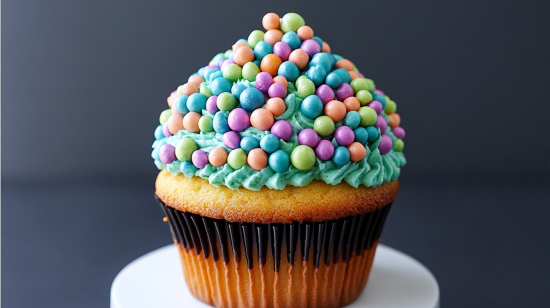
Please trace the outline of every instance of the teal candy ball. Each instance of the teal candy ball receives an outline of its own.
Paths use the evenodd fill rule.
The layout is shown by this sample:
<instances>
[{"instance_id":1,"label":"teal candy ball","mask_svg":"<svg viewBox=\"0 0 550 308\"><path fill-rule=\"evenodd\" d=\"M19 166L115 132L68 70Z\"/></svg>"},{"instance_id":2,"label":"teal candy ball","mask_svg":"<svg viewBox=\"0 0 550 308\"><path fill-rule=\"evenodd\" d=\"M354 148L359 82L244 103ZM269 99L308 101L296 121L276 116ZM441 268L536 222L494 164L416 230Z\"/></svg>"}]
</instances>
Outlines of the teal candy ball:
<instances>
[{"instance_id":1,"label":"teal candy ball","mask_svg":"<svg viewBox=\"0 0 550 308\"><path fill-rule=\"evenodd\" d=\"M326 70L321 66L312 66L308 71L306 74L307 76L317 87L323 84L327 74Z\"/></svg>"},{"instance_id":2,"label":"teal candy ball","mask_svg":"<svg viewBox=\"0 0 550 308\"><path fill-rule=\"evenodd\" d=\"M260 147L267 153L272 153L279 149L279 140L276 136L272 134L269 134L265 136L260 140Z\"/></svg>"},{"instance_id":3,"label":"teal candy ball","mask_svg":"<svg viewBox=\"0 0 550 308\"><path fill-rule=\"evenodd\" d=\"M200 114L204 108L205 109L206 109L206 105L207 97L199 93L192 93L187 100L186 104L189 111L191 111L196 112Z\"/></svg>"},{"instance_id":4,"label":"teal candy ball","mask_svg":"<svg viewBox=\"0 0 550 308\"><path fill-rule=\"evenodd\" d=\"M358 127L360 123L361 118L358 112L356 111L351 111L347 113L344 119L344 125L349 127L350 129L354 129Z\"/></svg>"},{"instance_id":5,"label":"teal candy ball","mask_svg":"<svg viewBox=\"0 0 550 308\"><path fill-rule=\"evenodd\" d=\"M307 117L311 119L314 119L321 115L323 111L323 104L320 98L316 95L310 95L303 100L301 106L301 112Z\"/></svg>"},{"instance_id":6,"label":"teal candy ball","mask_svg":"<svg viewBox=\"0 0 550 308\"><path fill-rule=\"evenodd\" d=\"M268 162L270 167L276 172L278 173L282 173L288 170L288 169L290 165L290 158L288 154L281 150L277 150L269 156Z\"/></svg>"},{"instance_id":7,"label":"teal candy ball","mask_svg":"<svg viewBox=\"0 0 550 308\"><path fill-rule=\"evenodd\" d=\"M336 165L341 166L347 164L350 160L350 154L349 150L345 147L343 146L339 146L339 147L335 149L334 156L333 154L332 160Z\"/></svg>"},{"instance_id":8,"label":"teal candy ball","mask_svg":"<svg viewBox=\"0 0 550 308\"><path fill-rule=\"evenodd\" d=\"M211 86L211 90L213 95L219 95L224 92L229 92L231 91L232 83L228 80L227 79L222 77L219 77L212 81Z\"/></svg>"},{"instance_id":9,"label":"teal candy ball","mask_svg":"<svg viewBox=\"0 0 550 308\"><path fill-rule=\"evenodd\" d=\"M354 130L355 137L354 141L358 142L364 145L365 144L367 143L369 136L367 128L359 127L355 129Z\"/></svg>"}]
</instances>

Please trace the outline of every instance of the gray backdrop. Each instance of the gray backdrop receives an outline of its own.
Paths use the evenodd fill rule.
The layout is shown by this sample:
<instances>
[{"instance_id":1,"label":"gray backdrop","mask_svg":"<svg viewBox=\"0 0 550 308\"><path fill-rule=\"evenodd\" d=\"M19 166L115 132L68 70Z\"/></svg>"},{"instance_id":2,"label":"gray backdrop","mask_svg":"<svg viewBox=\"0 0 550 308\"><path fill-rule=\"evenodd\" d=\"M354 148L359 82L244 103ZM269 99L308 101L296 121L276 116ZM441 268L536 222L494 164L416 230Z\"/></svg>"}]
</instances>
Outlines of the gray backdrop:
<instances>
[{"instance_id":1,"label":"gray backdrop","mask_svg":"<svg viewBox=\"0 0 550 308\"><path fill-rule=\"evenodd\" d=\"M549 208L550 108L550 34L548 1L299 1L246 1L12 0L2 2L2 303L6 307L107 307L109 300L109 287L118 270L136 257L170 242L168 229L152 197L156 169L149 154L159 113L166 108L166 96L217 53L227 50L236 40L261 27L261 19L266 12L298 12L333 51L354 61L356 65L396 102L407 134L405 152L409 164L403 169L400 195L391 212L381 241L414 256L432 270L440 283L444 307L541 307L549 304L550 274Z\"/></svg>"}]
</instances>

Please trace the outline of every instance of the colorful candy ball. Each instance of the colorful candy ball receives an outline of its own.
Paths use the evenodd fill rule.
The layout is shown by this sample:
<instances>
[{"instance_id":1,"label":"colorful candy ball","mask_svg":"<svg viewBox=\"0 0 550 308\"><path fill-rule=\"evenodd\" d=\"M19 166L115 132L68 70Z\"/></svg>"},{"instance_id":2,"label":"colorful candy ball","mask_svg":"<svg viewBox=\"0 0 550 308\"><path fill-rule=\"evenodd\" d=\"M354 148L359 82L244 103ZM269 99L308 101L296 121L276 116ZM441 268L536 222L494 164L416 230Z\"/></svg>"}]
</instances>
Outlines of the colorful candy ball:
<instances>
[{"instance_id":1,"label":"colorful candy ball","mask_svg":"<svg viewBox=\"0 0 550 308\"><path fill-rule=\"evenodd\" d=\"M403 139L405 136L405 130L401 127L396 127L391 129L393 130L392 131L396 138L397 137L399 139Z\"/></svg>"},{"instance_id":2,"label":"colorful candy ball","mask_svg":"<svg viewBox=\"0 0 550 308\"><path fill-rule=\"evenodd\" d=\"M228 118L229 112L225 111L220 111L215 114L213 121L213 127L216 132L220 134L222 134L230 130L228 123Z\"/></svg>"},{"instance_id":3,"label":"colorful candy ball","mask_svg":"<svg viewBox=\"0 0 550 308\"><path fill-rule=\"evenodd\" d=\"M357 127L359 128L354 129L354 133L355 137L354 141L364 145L365 144L366 144L369 139L369 136L368 131L366 128L362 127Z\"/></svg>"},{"instance_id":4,"label":"colorful candy ball","mask_svg":"<svg viewBox=\"0 0 550 308\"><path fill-rule=\"evenodd\" d=\"M164 143L160 148L159 153L159 157L162 163L165 164L169 164L176 160L175 148L172 144Z\"/></svg>"},{"instance_id":5,"label":"colorful candy ball","mask_svg":"<svg viewBox=\"0 0 550 308\"><path fill-rule=\"evenodd\" d=\"M246 80L251 81L249 82L255 81L256 75L260 72L260 68L254 63L253 62L249 62L245 64L244 65L242 69L242 77Z\"/></svg>"},{"instance_id":6,"label":"colorful candy ball","mask_svg":"<svg viewBox=\"0 0 550 308\"><path fill-rule=\"evenodd\" d=\"M263 93L259 90L251 87L246 89L241 93L240 98L240 103L242 108L247 111L251 112L261 107L264 103L264 97Z\"/></svg>"},{"instance_id":7,"label":"colorful candy ball","mask_svg":"<svg viewBox=\"0 0 550 308\"><path fill-rule=\"evenodd\" d=\"M217 96L216 103L218 109L224 111L230 111L234 109L237 105L237 101L235 97L235 96L228 92L223 92Z\"/></svg>"},{"instance_id":8,"label":"colorful candy ball","mask_svg":"<svg viewBox=\"0 0 550 308\"><path fill-rule=\"evenodd\" d=\"M205 151L199 150L197 150L193 152L192 157L192 162L194 166L200 169L204 168L208 163L208 156Z\"/></svg>"},{"instance_id":9,"label":"colorful candy ball","mask_svg":"<svg viewBox=\"0 0 550 308\"><path fill-rule=\"evenodd\" d=\"M319 136L326 137L330 135L334 132L335 128L335 126L334 122L330 117L326 116L320 116L315 119L314 124L314 130L317 132Z\"/></svg>"},{"instance_id":10,"label":"colorful candy ball","mask_svg":"<svg viewBox=\"0 0 550 308\"><path fill-rule=\"evenodd\" d=\"M319 159L323 160L327 160L331 159L335 151L334 146L330 141L326 140L320 140L315 150L316 155Z\"/></svg>"},{"instance_id":11,"label":"colorful candy ball","mask_svg":"<svg viewBox=\"0 0 550 308\"><path fill-rule=\"evenodd\" d=\"M301 112L307 117L311 119L314 119L321 115L323 111L323 103L321 99L316 95L310 95L303 100L301 106Z\"/></svg>"},{"instance_id":12,"label":"colorful candy ball","mask_svg":"<svg viewBox=\"0 0 550 308\"><path fill-rule=\"evenodd\" d=\"M204 115L199 119L198 126L201 132L211 132L214 130L213 127L213 121L212 117L208 115Z\"/></svg>"},{"instance_id":13,"label":"colorful candy ball","mask_svg":"<svg viewBox=\"0 0 550 308\"><path fill-rule=\"evenodd\" d=\"M183 118L183 125L187 131L194 133L196 133L200 132L199 125L199 121L201 117L200 113L194 112L188 112Z\"/></svg>"},{"instance_id":14,"label":"colorful candy ball","mask_svg":"<svg viewBox=\"0 0 550 308\"><path fill-rule=\"evenodd\" d=\"M233 131L229 131L224 134L223 135L222 139L224 144L229 148L231 149L235 149L239 147L241 139L240 140L240 136L237 132Z\"/></svg>"},{"instance_id":15,"label":"colorful candy ball","mask_svg":"<svg viewBox=\"0 0 550 308\"><path fill-rule=\"evenodd\" d=\"M249 153L252 149L260 147L259 142L256 138L250 136L246 136L241 139L240 146L245 152Z\"/></svg>"},{"instance_id":16,"label":"colorful candy ball","mask_svg":"<svg viewBox=\"0 0 550 308\"><path fill-rule=\"evenodd\" d=\"M166 122L168 128L171 134L175 134L179 131L184 129L184 125L183 120L184 122L184 116L181 115L176 113L171 115Z\"/></svg>"},{"instance_id":17,"label":"colorful candy ball","mask_svg":"<svg viewBox=\"0 0 550 308\"><path fill-rule=\"evenodd\" d=\"M274 119L273 115L269 110L261 108L254 110L250 116L250 122L253 127L263 131L271 129L274 123Z\"/></svg>"},{"instance_id":18,"label":"colorful candy ball","mask_svg":"<svg viewBox=\"0 0 550 308\"><path fill-rule=\"evenodd\" d=\"M215 167L220 167L224 165L227 161L228 155L227 151L223 148L215 148L210 151L210 152L208 156L208 159L211 165Z\"/></svg>"},{"instance_id":19,"label":"colorful candy ball","mask_svg":"<svg viewBox=\"0 0 550 308\"><path fill-rule=\"evenodd\" d=\"M197 150L199 149L199 147L193 139L189 138L182 138L177 144L175 148L176 148L175 154L179 161L185 161L190 162L192 157L192 153Z\"/></svg>"},{"instance_id":20,"label":"colorful candy ball","mask_svg":"<svg viewBox=\"0 0 550 308\"><path fill-rule=\"evenodd\" d=\"M399 139L397 139L393 147L394 151L397 152L402 152L404 148L404 144L403 140Z\"/></svg>"},{"instance_id":21,"label":"colorful candy ball","mask_svg":"<svg viewBox=\"0 0 550 308\"><path fill-rule=\"evenodd\" d=\"M282 31L286 33L287 32L292 31L296 32L299 28L305 25L305 22L303 18L299 15L295 13L287 13L281 18L280 23L280 27Z\"/></svg>"},{"instance_id":22,"label":"colorful candy ball","mask_svg":"<svg viewBox=\"0 0 550 308\"><path fill-rule=\"evenodd\" d=\"M306 128L308 129L303 129L298 135L298 143L302 145L306 145L312 148L316 147L319 142L319 137L317 133L312 129L310 128Z\"/></svg>"},{"instance_id":23,"label":"colorful candy ball","mask_svg":"<svg viewBox=\"0 0 550 308\"><path fill-rule=\"evenodd\" d=\"M381 132L382 133L386 132L387 128L388 125L386 120L382 115L378 115L377 118L377 122L376 120L375 126L379 128Z\"/></svg>"},{"instance_id":24,"label":"colorful candy ball","mask_svg":"<svg viewBox=\"0 0 550 308\"><path fill-rule=\"evenodd\" d=\"M332 158L333 163L337 165L337 166L341 166L347 164L350 160L350 154L349 150L345 147L344 146L340 146L335 149L335 150L334 154Z\"/></svg>"},{"instance_id":25,"label":"colorful candy ball","mask_svg":"<svg viewBox=\"0 0 550 308\"><path fill-rule=\"evenodd\" d=\"M283 34L280 30L276 29L270 29L272 30L268 30L264 35L264 41L265 41L271 45L273 46L274 45L282 39Z\"/></svg>"},{"instance_id":26,"label":"colorful candy ball","mask_svg":"<svg viewBox=\"0 0 550 308\"><path fill-rule=\"evenodd\" d=\"M285 140L285 139L289 139L292 135L293 134L293 130L292 126L288 121L284 120L279 120L272 125L271 129L271 133L277 137L277 138Z\"/></svg>"},{"instance_id":27,"label":"colorful candy ball","mask_svg":"<svg viewBox=\"0 0 550 308\"><path fill-rule=\"evenodd\" d=\"M330 117L334 122L338 122L343 120L346 114L346 108L344 104L340 101L334 100L326 104L324 108L324 112L326 116Z\"/></svg>"},{"instance_id":28,"label":"colorful candy ball","mask_svg":"<svg viewBox=\"0 0 550 308\"><path fill-rule=\"evenodd\" d=\"M388 135L384 134L381 136L381 140L378 146L378 148L380 152L381 155L384 155L390 152L393 146L393 144L392 140Z\"/></svg>"},{"instance_id":29,"label":"colorful candy ball","mask_svg":"<svg viewBox=\"0 0 550 308\"><path fill-rule=\"evenodd\" d=\"M280 17L275 13L267 13L262 19L262 25L266 30L279 29L280 25Z\"/></svg>"},{"instance_id":30,"label":"colorful candy ball","mask_svg":"<svg viewBox=\"0 0 550 308\"><path fill-rule=\"evenodd\" d=\"M373 126L368 126L370 127L366 127L366 129L368 133L368 142L372 142L376 140L379 136L380 135L379 130L377 127Z\"/></svg>"},{"instance_id":31,"label":"colorful candy ball","mask_svg":"<svg viewBox=\"0 0 550 308\"><path fill-rule=\"evenodd\" d=\"M281 150L277 150L270 155L268 161L269 165L275 172L280 173L287 171L290 166L290 157L288 154Z\"/></svg>"},{"instance_id":32,"label":"colorful candy ball","mask_svg":"<svg viewBox=\"0 0 550 308\"><path fill-rule=\"evenodd\" d=\"M208 113L214 114L219 110L217 106L217 96L216 96L212 95L214 96L209 97L206 104L206 109Z\"/></svg>"},{"instance_id":33,"label":"colorful candy ball","mask_svg":"<svg viewBox=\"0 0 550 308\"><path fill-rule=\"evenodd\" d=\"M247 156L244 150L239 148L235 149L230 152L227 158L227 162L232 168L237 170L242 168L246 164L247 160Z\"/></svg>"},{"instance_id":34,"label":"colorful candy ball","mask_svg":"<svg viewBox=\"0 0 550 308\"><path fill-rule=\"evenodd\" d=\"M335 132L334 137L337 143L342 146L347 146L354 142L355 136L355 135L352 129L347 126L341 126L337 128Z\"/></svg>"},{"instance_id":35,"label":"colorful candy ball","mask_svg":"<svg viewBox=\"0 0 550 308\"><path fill-rule=\"evenodd\" d=\"M206 104L207 98L203 95L199 93L192 93L188 98L186 104L189 111L199 112L203 112L201 111L206 108Z\"/></svg>"},{"instance_id":36,"label":"colorful candy ball","mask_svg":"<svg viewBox=\"0 0 550 308\"><path fill-rule=\"evenodd\" d=\"M286 89L284 85L280 83L272 83L269 87L268 91L268 95L272 98L277 97L281 98L285 98L286 94Z\"/></svg>"},{"instance_id":37,"label":"colorful candy ball","mask_svg":"<svg viewBox=\"0 0 550 308\"><path fill-rule=\"evenodd\" d=\"M273 48L273 53L279 57L282 61L287 61L292 50L290 46L285 42L276 42Z\"/></svg>"},{"instance_id":38,"label":"colorful candy ball","mask_svg":"<svg viewBox=\"0 0 550 308\"><path fill-rule=\"evenodd\" d=\"M256 75L255 82L255 87L259 90L264 93L268 93L268 90L273 83L273 79L271 75L267 72L261 72Z\"/></svg>"},{"instance_id":39,"label":"colorful candy ball","mask_svg":"<svg viewBox=\"0 0 550 308\"><path fill-rule=\"evenodd\" d=\"M356 162L362 159L366 156L366 148L361 143L357 142L353 142L353 143L347 146L347 148L350 154L350 160Z\"/></svg>"},{"instance_id":40,"label":"colorful candy ball","mask_svg":"<svg viewBox=\"0 0 550 308\"><path fill-rule=\"evenodd\" d=\"M351 86L347 83L342 83L336 90L336 96L338 100L342 101L349 97L353 96L353 90Z\"/></svg>"},{"instance_id":41,"label":"colorful candy ball","mask_svg":"<svg viewBox=\"0 0 550 308\"><path fill-rule=\"evenodd\" d=\"M268 157L266 153L266 152L259 148L254 148L248 153L247 162L250 167L255 170L261 170L267 166L268 162Z\"/></svg>"},{"instance_id":42,"label":"colorful candy ball","mask_svg":"<svg viewBox=\"0 0 550 308\"><path fill-rule=\"evenodd\" d=\"M324 84L320 86L319 86L316 91L316 95L320 98L323 104L326 104L331 101L334 100L335 96L334 91L331 87L325 84Z\"/></svg>"},{"instance_id":43,"label":"colorful candy ball","mask_svg":"<svg viewBox=\"0 0 550 308\"><path fill-rule=\"evenodd\" d=\"M273 115L273 116L277 117L281 115L285 112L286 108L286 105L282 98L276 97L269 99L266 104L266 109L270 111Z\"/></svg>"},{"instance_id":44,"label":"colorful candy ball","mask_svg":"<svg viewBox=\"0 0 550 308\"><path fill-rule=\"evenodd\" d=\"M305 51L308 55L310 57L320 52L321 51L321 47L319 43L316 41L312 39L308 39L304 41L303 41L300 47L301 50Z\"/></svg>"},{"instance_id":45,"label":"colorful candy ball","mask_svg":"<svg viewBox=\"0 0 550 308\"><path fill-rule=\"evenodd\" d=\"M378 101L377 101L374 100L369 103L368 104L369 107L373 108L376 112L377 114L381 114L382 110L383 112L383 107L381 103Z\"/></svg>"},{"instance_id":46,"label":"colorful candy ball","mask_svg":"<svg viewBox=\"0 0 550 308\"><path fill-rule=\"evenodd\" d=\"M359 108L358 112L361 117L360 125L364 127L370 126L375 124L377 122L377 118L378 116L376 112L373 108L366 106Z\"/></svg>"},{"instance_id":47,"label":"colorful candy ball","mask_svg":"<svg viewBox=\"0 0 550 308\"><path fill-rule=\"evenodd\" d=\"M292 165L296 168L300 170L308 170L314 166L316 160L316 156L314 151L311 147L304 145L299 145L293 149L290 158Z\"/></svg>"},{"instance_id":48,"label":"colorful candy ball","mask_svg":"<svg viewBox=\"0 0 550 308\"><path fill-rule=\"evenodd\" d=\"M268 134L263 137L260 141L260 146L264 151L268 153L272 153L279 149L279 138L272 134Z\"/></svg>"},{"instance_id":49,"label":"colorful candy ball","mask_svg":"<svg viewBox=\"0 0 550 308\"><path fill-rule=\"evenodd\" d=\"M283 61L277 55L273 54L267 54L261 61L261 63L260 68L262 72L266 72L270 74L272 77L277 76L277 74L279 67L282 63Z\"/></svg>"}]
</instances>

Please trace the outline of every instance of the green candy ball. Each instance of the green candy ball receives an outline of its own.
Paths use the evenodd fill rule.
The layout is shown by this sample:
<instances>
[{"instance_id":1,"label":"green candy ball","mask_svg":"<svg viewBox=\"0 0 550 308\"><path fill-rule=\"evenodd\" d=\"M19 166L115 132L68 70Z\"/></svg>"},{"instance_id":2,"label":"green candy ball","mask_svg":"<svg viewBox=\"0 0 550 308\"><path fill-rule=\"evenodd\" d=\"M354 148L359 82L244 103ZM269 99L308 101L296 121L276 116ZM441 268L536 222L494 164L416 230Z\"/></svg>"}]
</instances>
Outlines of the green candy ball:
<instances>
[{"instance_id":1,"label":"green candy ball","mask_svg":"<svg viewBox=\"0 0 550 308\"><path fill-rule=\"evenodd\" d=\"M287 13L282 17L281 22L281 31L284 33L291 31L295 31L296 32L300 27L305 25L305 21L304 20L301 16L295 13Z\"/></svg>"},{"instance_id":2,"label":"green candy ball","mask_svg":"<svg viewBox=\"0 0 550 308\"><path fill-rule=\"evenodd\" d=\"M200 118L198 123L199 129L203 132L212 132L213 130L213 121L212 117L205 115Z\"/></svg>"},{"instance_id":3,"label":"green candy ball","mask_svg":"<svg viewBox=\"0 0 550 308\"><path fill-rule=\"evenodd\" d=\"M236 82L240 79L242 78L242 69L239 65L235 64L230 64L225 67L224 68L223 73L223 77L225 78L231 82Z\"/></svg>"},{"instance_id":4,"label":"green candy ball","mask_svg":"<svg viewBox=\"0 0 550 308\"><path fill-rule=\"evenodd\" d=\"M373 108L366 106L359 108L358 112L361 118L360 122L360 126L365 127L371 126L375 124L377 120L377 114L376 112Z\"/></svg>"},{"instance_id":5,"label":"green candy ball","mask_svg":"<svg viewBox=\"0 0 550 308\"><path fill-rule=\"evenodd\" d=\"M246 164L247 158L246 152L243 149L239 148L235 149L230 152L227 158L227 163L234 169L239 169L243 167Z\"/></svg>"},{"instance_id":6,"label":"green candy ball","mask_svg":"<svg viewBox=\"0 0 550 308\"><path fill-rule=\"evenodd\" d=\"M161 113L159 119L161 125L162 125L167 122L168 118L172 115L172 111L171 109L167 109L162 112Z\"/></svg>"},{"instance_id":7,"label":"green candy ball","mask_svg":"<svg viewBox=\"0 0 550 308\"><path fill-rule=\"evenodd\" d=\"M254 49L256 45L259 41L263 40L264 36L264 32L263 32L260 30L255 30L250 33L250 34L247 41L248 45L253 49Z\"/></svg>"},{"instance_id":8,"label":"green candy ball","mask_svg":"<svg viewBox=\"0 0 550 308\"><path fill-rule=\"evenodd\" d=\"M211 91L208 87L206 83L204 82L200 84L199 91L203 96L204 96L208 98L213 95Z\"/></svg>"},{"instance_id":9,"label":"green candy ball","mask_svg":"<svg viewBox=\"0 0 550 308\"><path fill-rule=\"evenodd\" d=\"M365 90L361 90L356 93L356 97L360 102L363 106L369 103L373 100L372 94L369 91Z\"/></svg>"},{"instance_id":10,"label":"green candy ball","mask_svg":"<svg viewBox=\"0 0 550 308\"><path fill-rule=\"evenodd\" d=\"M354 93L357 93L362 90L366 90L368 91L370 87L369 84L368 80L365 78L357 78L353 80L352 80L350 84L354 91Z\"/></svg>"},{"instance_id":11,"label":"green candy ball","mask_svg":"<svg viewBox=\"0 0 550 308\"><path fill-rule=\"evenodd\" d=\"M199 149L199 147L193 139L187 138L183 138L177 143L175 153L179 161L191 161L192 154L194 151Z\"/></svg>"},{"instance_id":12,"label":"green candy ball","mask_svg":"<svg viewBox=\"0 0 550 308\"><path fill-rule=\"evenodd\" d=\"M376 89L375 85L373 80L371 79L366 78L369 84L369 88L367 90L372 92L373 91Z\"/></svg>"},{"instance_id":13,"label":"green candy ball","mask_svg":"<svg viewBox=\"0 0 550 308\"><path fill-rule=\"evenodd\" d=\"M300 145L293 149L290 157L292 165L296 168L300 170L307 170L313 167L315 163L316 159L315 152L311 147L304 145Z\"/></svg>"},{"instance_id":14,"label":"green candy ball","mask_svg":"<svg viewBox=\"0 0 550 308\"><path fill-rule=\"evenodd\" d=\"M387 102L384 111L387 114L391 114L396 112L397 108L397 106L395 102L387 98L386 101Z\"/></svg>"},{"instance_id":15,"label":"green candy ball","mask_svg":"<svg viewBox=\"0 0 550 308\"><path fill-rule=\"evenodd\" d=\"M216 104L219 110L226 111L230 111L234 109L236 107L237 103L235 96L228 92L222 92L217 98Z\"/></svg>"},{"instance_id":16,"label":"green candy ball","mask_svg":"<svg viewBox=\"0 0 550 308\"><path fill-rule=\"evenodd\" d=\"M251 82L255 81L256 75L260 72L260 68L254 63L253 62L249 62L245 64L242 69L242 77L247 80Z\"/></svg>"},{"instance_id":17,"label":"green candy ball","mask_svg":"<svg viewBox=\"0 0 550 308\"><path fill-rule=\"evenodd\" d=\"M227 59L232 58L233 54L233 53L232 49L227 50L224 54L225 58Z\"/></svg>"},{"instance_id":18,"label":"green candy ball","mask_svg":"<svg viewBox=\"0 0 550 308\"><path fill-rule=\"evenodd\" d=\"M315 87L314 82L306 78L302 79L301 79L299 83L297 81L297 86L298 96L303 99L309 96L310 95L315 94Z\"/></svg>"},{"instance_id":19,"label":"green candy ball","mask_svg":"<svg viewBox=\"0 0 550 308\"><path fill-rule=\"evenodd\" d=\"M297 78L295 83L297 87L305 78L305 80L309 80L309 79L306 75L302 75Z\"/></svg>"},{"instance_id":20,"label":"green candy ball","mask_svg":"<svg viewBox=\"0 0 550 308\"><path fill-rule=\"evenodd\" d=\"M402 151L404 147L404 143L402 139L397 139L395 143L394 142L393 150L396 152L400 152Z\"/></svg>"},{"instance_id":21,"label":"green candy ball","mask_svg":"<svg viewBox=\"0 0 550 308\"><path fill-rule=\"evenodd\" d=\"M314 122L314 129L317 133L319 135L324 137L328 136L333 133L335 129L335 125L333 120L330 117L326 116L321 116L317 118L316 118Z\"/></svg>"}]
</instances>

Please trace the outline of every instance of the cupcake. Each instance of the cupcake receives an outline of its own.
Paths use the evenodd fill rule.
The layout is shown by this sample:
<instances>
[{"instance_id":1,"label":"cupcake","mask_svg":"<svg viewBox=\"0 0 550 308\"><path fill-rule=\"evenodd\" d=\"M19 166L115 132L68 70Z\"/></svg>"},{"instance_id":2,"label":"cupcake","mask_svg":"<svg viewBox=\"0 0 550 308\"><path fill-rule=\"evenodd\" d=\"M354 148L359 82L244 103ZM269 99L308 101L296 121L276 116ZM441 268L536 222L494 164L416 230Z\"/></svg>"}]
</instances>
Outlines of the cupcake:
<instances>
[{"instance_id":1,"label":"cupcake","mask_svg":"<svg viewBox=\"0 0 550 308\"><path fill-rule=\"evenodd\" d=\"M299 14L289 13L280 18L277 14L269 13L263 17L262 24L266 31L255 30L245 39L240 39L227 52L217 54L208 65L201 68L167 98L168 106L160 115L160 125L155 129L152 157L160 172L156 181L156 198L164 213L179 251L185 280L192 294L202 301L216 307L339 307L355 301L366 285L381 232L390 208L398 193L400 169L406 162L402 153L404 133L394 102L361 73L351 61L331 52L330 46L316 35Z\"/></svg>"}]
</instances>

